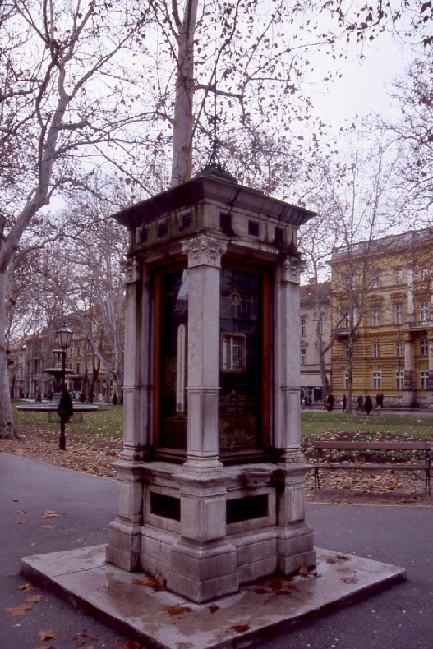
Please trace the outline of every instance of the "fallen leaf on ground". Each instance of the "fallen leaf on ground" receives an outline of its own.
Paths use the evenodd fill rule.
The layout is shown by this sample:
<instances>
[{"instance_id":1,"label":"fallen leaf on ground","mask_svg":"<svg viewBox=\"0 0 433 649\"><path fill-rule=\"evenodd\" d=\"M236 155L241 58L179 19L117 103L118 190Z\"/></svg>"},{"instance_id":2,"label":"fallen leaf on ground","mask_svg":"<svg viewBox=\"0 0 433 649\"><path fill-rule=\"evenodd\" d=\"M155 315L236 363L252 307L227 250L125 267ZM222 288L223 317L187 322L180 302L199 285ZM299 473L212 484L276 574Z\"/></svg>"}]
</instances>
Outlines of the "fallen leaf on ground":
<instances>
[{"instance_id":1,"label":"fallen leaf on ground","mask_svg":"<svg viewBox=\"0 0 433 649\"><path fill-rule=\"evenodd\" d=\"M306 563L302 563L298 571L298 574L303 577L308 577L309 572L308 567Z\"/></svg>"},{"instance_id":2,"label":"fallen leaf on ground","mask_svg":"<svg viewBox=\"0 0 433 649\"><path fill-rule=\"evenodd\" d=\"M46 519L49 518L54 518L62 516L62 514L52 510L47 510L42 514L42 518Z\"/></svg>"},{"instance_id":3,"label":"fallen leaf on ground","mask_svg":"<svg viewBox=\"0 0 433 649\"><path fill-rule=\"evenodd\" d=\"M135 641L129 641L131 642L121 643L114 643L113 648L116 649L145 649L142 645Z\"/></svg>"},{"instance_id":4,"label":"fallen leaf on ground","mask_svg":"<svg viewBox=\"0 0 433 649\"><path fill-rule=\"evenodd\" d=\"M29 605L27 604L23 604L18 606L5 609L7 615L12 616L10 617L22 616L26 614L29 609L33 608Z\"/></svg>"},{"instance_id":5,"label":"fallen leaf on ground","mask_svg":"<svg viewBox=\"0 0 433 649\"><path fill-rule=\"evenodd\" d=\"M164 590L166 586L166 579L160 574L158 574L153 577L138 578L134 580L134 584L141 586L151 587L156 591Z\"/></svg>"},{"instance_id":6,"label":"fallen leaf on ground","mask_svg":"<svg viewBox=\"0 0 433 649\"><path fill-rule=\"evenodd\" d=\"M350 584L354 584L358 583L358 579L355 577L344 577L346 578L341 578L341 580L343 583Z\"/></svg>"},{"instance_id":7,"label":"fallen leaf on ground","mask_svg":"<svg viewBox=\"0 0 433 649\"><path fill-rule=\"evenodd\" d=\"M28 602L40 602L43 598L43 596L41 595L34 595L29 597L25 600Z\"/></svg>"},{"instance_id":8,"label":"fallen leaf on ground","mask_svg":"<svg viewBox=\"0 0 433 649\"><path fill-rule=\"evenodd\" d=\"M214 614L220 607L216 605L211 605L208 607L211 614Z\"/></svg>"},{"instance_id":9,"label":"fallen leaf on ground","mask_svg":"<svg viewBox=\"0 0 433 649\"><path fill-rule=\"evenodd\" d=\"M270 580L270 584L273 591L275 591L280 590L283 586L282 579L279 577L271 577Z\"/></svg>"},{"instance_id":10,"label":"fallen leaf on ground","mask_svg":"<svg viewBox=\"0 0 433 649\"><path fill-rule=\"evenodd\" d=\"M165 606L163 610L169 614L171 616L181 615L182 613L191 611L191 609L186 606L175 605L171 606Z\"/></svg>"},{"instance_id":11,"label":"fallen leaf on ground","mask_svg":"<svg viewBox=\"0 0 433 649\"><path fill-rule=\"evenodd\" d=\"M34 587L29 583L24 583L26 584L22 584L17 587L17 590L24 592L28 592L34 590Z\"/></svg>"},{"instance_id":12,"label":"fallen leaf on ground","mask_svg":"<svg viewBox=\"0 0 433 649\"><path fill-rule=\"evenodd\" d=\"M46 640L50 640L56 637L58 632L53 629L48 629L44 630L40 630L38 634L40 639L44 641Z\"/></svg>"},{"instance_id":13,"label":"fallen leaf on ground","mask_svg":"<svg viewBox=\"0 0 433 649\"><path fill-rule=\"evenodd\" d=\"M238 633L243 633L247 631L250 627L250 625L248 624L238 624L240 625L235 625L231 627L234 630Z\"/></svg>"}]
</instances>

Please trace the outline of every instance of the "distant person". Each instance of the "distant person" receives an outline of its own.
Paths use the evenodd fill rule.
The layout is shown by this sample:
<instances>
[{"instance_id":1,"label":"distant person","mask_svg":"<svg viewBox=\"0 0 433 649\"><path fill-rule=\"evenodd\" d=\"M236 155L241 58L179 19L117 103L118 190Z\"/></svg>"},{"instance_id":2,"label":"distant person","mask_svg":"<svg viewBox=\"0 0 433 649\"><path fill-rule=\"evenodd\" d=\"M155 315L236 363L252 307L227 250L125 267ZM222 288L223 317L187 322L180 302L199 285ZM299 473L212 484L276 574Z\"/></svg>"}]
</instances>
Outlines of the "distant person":
<instances>
[{"instance_id":1,"label":"distant person","mask_svg":"<svg viewBox=\"0 0 433 649\"><path fill-rule=\"evenodd\" d=\"M376 406L378 408L383 408L383 403L384 397L383 393L379 393L375 396Z\"/></svg>"},{"instance_id":2,"label":"distant person","mask_svg":"<svg viewBox=\"0 0 433 649\"><path fill-rule=\"evenodd\" d=\"M331 393L330 393L327 398L326 402L327 404L327 408L328 412L329 412L333 411L334 407L334 395Z\"/></svg>"},{"instance_id":3,"label":"distant person","mask_svg":"<svg viewBox=\"0 0 433 649\"><path fill-rule=\"evenodd\" d=\"M360 394L357 398L357 412L362 412L364 407L363 400L363 398Z\"/></svg>"},{"instance_id":4,"label":"distant person","mask_svg":"<svg viewBox=\"0 0 433 649\"><path fill-rule=\"evenodd\" d=\"M373 406L371 397L368 395L367 395L365 400L365 404L364 408L368 416L369 415L372 410Z\"/></svg>"},{"instance_id":5,"label":"distant person","mask_svg":"<svg viewBox=\"0 0 433 649\"><path fill-rule=\"evenodd\" d=\"M342 408L343 412L346 412L347 408L347 399L346 394L343 394L342 401Z\"/></svg>"}]
</instances>

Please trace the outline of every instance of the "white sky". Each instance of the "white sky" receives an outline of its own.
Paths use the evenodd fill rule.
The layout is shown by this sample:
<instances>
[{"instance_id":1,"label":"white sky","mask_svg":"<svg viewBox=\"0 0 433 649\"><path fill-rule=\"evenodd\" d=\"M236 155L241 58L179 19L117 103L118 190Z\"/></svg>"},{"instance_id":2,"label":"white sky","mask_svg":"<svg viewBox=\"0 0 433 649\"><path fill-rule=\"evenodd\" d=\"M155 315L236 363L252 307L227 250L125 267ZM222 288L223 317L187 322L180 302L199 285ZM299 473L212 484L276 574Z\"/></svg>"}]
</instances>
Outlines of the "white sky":
<instances>
[{"instance_id":1,"label":"white sky","mask_svg":"<svg viewBox=\"0 0 433 649\"><path fill-rule=\"evenodd\" d=\"M368 44L364 49L365 58L361 61L354 56L352 60L342 61L338 64L344 76L331 84L327 92L317 89L313 94L316 111L323 121L331 124L338 128L343 125L345 120L351 121L357 116L362 117L372 112L385 113L390 117L398 117L398 109L394 106L390 93L393 80L405 70L410 59L410 47L403 51L402 44L397 42L388 34L382 34L378 40ZM329 65L329 60L323 59L323 66Z\"/></svg>"}]
</instances>

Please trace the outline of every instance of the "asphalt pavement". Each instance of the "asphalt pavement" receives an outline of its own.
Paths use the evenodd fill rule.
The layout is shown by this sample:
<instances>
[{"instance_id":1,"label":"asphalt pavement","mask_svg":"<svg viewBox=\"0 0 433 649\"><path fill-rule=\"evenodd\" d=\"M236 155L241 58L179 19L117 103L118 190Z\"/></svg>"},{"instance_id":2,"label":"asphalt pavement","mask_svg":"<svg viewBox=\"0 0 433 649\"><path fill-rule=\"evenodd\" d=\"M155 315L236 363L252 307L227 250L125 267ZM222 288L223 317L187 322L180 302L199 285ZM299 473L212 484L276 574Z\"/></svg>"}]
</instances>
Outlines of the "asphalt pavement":
<instances>
[{"instance_id":1,"label":"asphalt pavement","mask_svg":"<svg viewBox=\"0 0 433 649\"><path fill-rule=\"evenodd\" d=\"M21 557L106 543L108 523L116 516L117 490L116 482L0 453L0 574L2 587L0 591L0 649L78 649L139 649L131 641L40 588L29 590L19 573ZM433 508L407 505L389 506L314 505L307 505L307 519L314 529L317 546L334 551L353 554L404 567L407 571L408 581L296 628L287 633L264 639L260 644L261 649L432 649L433 642ZM39 601L34 601L35 596L43 596Z\"/></svg>"}]
</instances>

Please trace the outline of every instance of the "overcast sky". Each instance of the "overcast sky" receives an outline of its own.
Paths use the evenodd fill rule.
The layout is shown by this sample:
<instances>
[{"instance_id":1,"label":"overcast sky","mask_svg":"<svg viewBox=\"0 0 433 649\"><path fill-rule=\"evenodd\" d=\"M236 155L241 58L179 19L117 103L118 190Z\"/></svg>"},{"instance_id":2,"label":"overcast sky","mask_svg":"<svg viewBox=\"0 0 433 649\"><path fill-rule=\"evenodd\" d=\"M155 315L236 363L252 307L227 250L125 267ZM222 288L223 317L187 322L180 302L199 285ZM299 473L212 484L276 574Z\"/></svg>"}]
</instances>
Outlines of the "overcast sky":
<instances>
[{"instance_id":1,"label":"overcast sky","mask_svg":"<svg viewBox=\"0 0 433 649\"><path fill-rule=\"evenodd\" d=\"M317 112L326 123L330 123L339 128L345 120L351 121L357 116L362 117L372 112L385 113L390 116L398 117L399 109L394 105L390 94L392 83L395 77L403 73L409 62L410 58L409 48L403 49L402 44L397 42L388 34L383 34L380 38L367 46L364 50L365 58L361 61L355 55L349 60L337 63L344 76L331 84L329 91L322 91L319 86L314 93L314 100ZM324 60L322 65L329 65L329 61Z\"/></svg>"}]
</instances>

